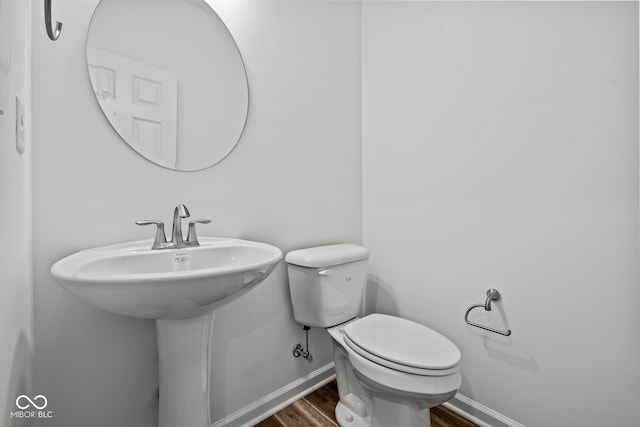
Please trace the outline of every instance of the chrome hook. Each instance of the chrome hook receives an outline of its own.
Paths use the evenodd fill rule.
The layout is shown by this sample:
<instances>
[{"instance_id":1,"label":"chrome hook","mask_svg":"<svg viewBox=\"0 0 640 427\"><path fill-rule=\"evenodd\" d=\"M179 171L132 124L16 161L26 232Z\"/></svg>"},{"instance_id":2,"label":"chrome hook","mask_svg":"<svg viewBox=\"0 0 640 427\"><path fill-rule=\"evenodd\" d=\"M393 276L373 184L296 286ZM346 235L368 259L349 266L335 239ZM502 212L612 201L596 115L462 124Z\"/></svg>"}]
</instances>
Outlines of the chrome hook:
<instances>
[{"instance_id":1,"label":"chrome hook","mask_svg":"<svg viewBox=\"0 0 640 427\"><path fill-rule=\"evenodd\" d=\"M45 10L45 24L47 33L49 38L53 41L57 40L60 34L62 26L62 23L56 21L55 30L52 26L51 9L51 0L44 0Z\"/></svg>"}]
</instances>

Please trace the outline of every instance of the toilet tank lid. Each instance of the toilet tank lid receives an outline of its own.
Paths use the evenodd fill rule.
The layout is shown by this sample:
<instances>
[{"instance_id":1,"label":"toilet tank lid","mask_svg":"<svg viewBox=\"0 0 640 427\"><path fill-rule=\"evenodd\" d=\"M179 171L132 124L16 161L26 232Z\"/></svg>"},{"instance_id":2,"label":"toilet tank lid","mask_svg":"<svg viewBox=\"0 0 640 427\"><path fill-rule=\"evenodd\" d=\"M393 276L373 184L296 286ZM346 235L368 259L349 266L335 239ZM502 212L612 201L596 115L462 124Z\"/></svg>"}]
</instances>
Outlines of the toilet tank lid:
<instances>
[{"instance_id":1,"label":"toilet tank lid","mask_svg":"<svg viewBox=\"0 0 640 427\"><path fill-rule=\"evenodd\" d=\"M292 251L287 254L285 258L285 262L300 266L312 268L323 268L366 259L369 257L369 250L363 247L353 244L347 243L345 244L336 244L303 249Z\"/></svg>"}]
</instances>

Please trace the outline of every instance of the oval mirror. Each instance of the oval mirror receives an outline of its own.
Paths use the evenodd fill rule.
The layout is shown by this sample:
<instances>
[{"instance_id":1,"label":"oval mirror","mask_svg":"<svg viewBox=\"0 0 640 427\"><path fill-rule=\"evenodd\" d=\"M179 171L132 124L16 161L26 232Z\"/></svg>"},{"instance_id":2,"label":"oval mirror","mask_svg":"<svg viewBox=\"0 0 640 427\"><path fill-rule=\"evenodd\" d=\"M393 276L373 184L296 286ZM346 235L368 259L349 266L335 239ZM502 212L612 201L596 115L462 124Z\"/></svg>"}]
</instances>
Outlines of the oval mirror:
<instances>
[{"instance_id":1,"label":"oval mirror","mask_svg":"<svg viewBox=\"0 0 640 427\"><path fill-rule=\"evenodd\" d=\"M244 64L236 44L225 24L204 0L101 0L92 16L87 39L87 65L95 96L107 119L120 136L137 152L152 162L167 168L184 171L200 170L218 163L232 151L243 132L248 110L248 86Z\"/></svg>"}]
</instances>

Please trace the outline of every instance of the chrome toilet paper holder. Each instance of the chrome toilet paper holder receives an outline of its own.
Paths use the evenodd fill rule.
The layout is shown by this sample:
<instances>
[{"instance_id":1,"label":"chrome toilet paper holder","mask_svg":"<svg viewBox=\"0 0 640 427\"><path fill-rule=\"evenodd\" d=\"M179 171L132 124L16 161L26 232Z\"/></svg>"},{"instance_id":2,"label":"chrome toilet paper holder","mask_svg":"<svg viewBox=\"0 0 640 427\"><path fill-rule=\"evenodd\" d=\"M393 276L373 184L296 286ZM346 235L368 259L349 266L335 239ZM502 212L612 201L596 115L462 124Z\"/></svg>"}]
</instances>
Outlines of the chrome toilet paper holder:
<instances>
[{"instance_id":1,"label":"chrome toilet paper holder","mask_svg":"<svg viewBox=\"0 0 640 427\"><path fill-rule=\"evenodd\" d=\"M484 304L476 304L471 306L466 310L465 317L465 322L470 325L476 327L495 333L505 336L511 336L511 330L509 329L506 331L501 331L493 328L478 324L473 322L468 319L469 314L472 310L476 308L483 307L487 311L491 311L491 305L492 301L496 301L500 299L500 294L498 290L492 288L486 291L487 297Z\"/></svg>"}]
</instances>

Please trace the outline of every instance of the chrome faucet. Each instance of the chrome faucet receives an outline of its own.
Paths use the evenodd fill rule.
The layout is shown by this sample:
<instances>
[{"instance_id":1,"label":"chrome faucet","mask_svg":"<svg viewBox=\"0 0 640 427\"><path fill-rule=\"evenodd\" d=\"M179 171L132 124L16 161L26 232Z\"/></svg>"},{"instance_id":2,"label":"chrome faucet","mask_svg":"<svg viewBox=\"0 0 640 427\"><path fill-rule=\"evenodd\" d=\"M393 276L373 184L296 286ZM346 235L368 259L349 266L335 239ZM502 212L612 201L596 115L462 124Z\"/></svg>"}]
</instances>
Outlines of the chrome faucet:
<instances>
[{"instance_id":1,"label":"chrome faucet","mask_svg":"<svg viewBox=\"0 0 640 427\"><path fill-rule=\"evenodd\" d=\"M181 223L181 218L187 218L191 215L185 205L179 203L174 210L173 217L172 237L171 240L175 245L180 245L184 242L183 237Z\"/></svg>"},{"instance_id":2,"label":"chrome faucet","mask_svg":"<svg viewBox=\"0 0 640 427\"><path fill-rule=\"evenodd\" d=\"M179 203L174 210L171 239L171 241L167 242L163 222L155 220L150 220L136 221L136 225L157 225L155 238L151 249L175 249L189 247L199 246L195 228L196 224L208 224L212 220L204 219L194 220L189 222L187 240L184 241L182 230L182 224L181 219L190 217L190 213L185 205Z\"/></svg>"}]
</instances>

